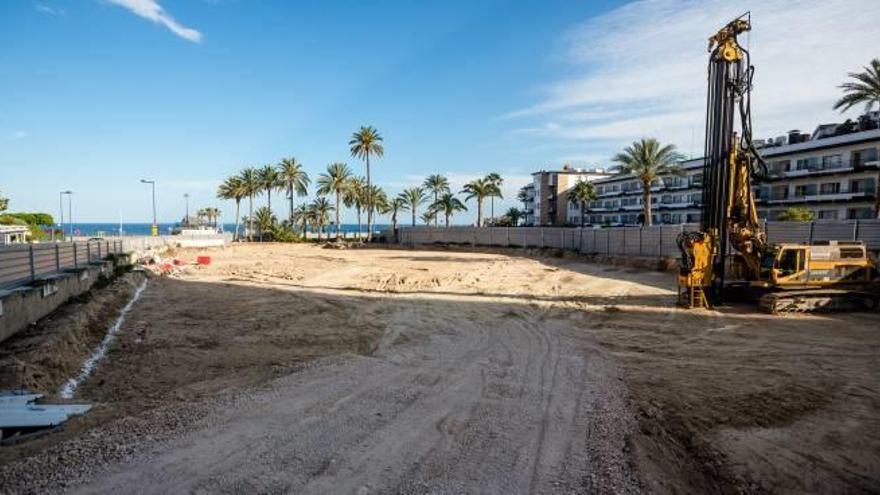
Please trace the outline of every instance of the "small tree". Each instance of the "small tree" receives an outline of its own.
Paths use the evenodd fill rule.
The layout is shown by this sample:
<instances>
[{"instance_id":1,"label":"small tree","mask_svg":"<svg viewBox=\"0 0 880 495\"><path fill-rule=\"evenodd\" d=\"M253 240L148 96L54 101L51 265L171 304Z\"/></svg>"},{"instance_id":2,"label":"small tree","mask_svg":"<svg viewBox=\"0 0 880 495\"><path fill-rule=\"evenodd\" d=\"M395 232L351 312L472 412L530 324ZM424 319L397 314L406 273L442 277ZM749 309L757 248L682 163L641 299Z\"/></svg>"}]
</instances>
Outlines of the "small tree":
<instances>
[{"instance_id":1,"label":"small tree","mask_svg":"<svg viewBox=\"0 0 880 495\"><path fill-rule=\"evenodd\" d=\"M518 226L520 219L524 216L523 212L518 209L514 207L510 207L507 211L504 216L509 222L510 226L514 226L514 227Z\"/></svg>"},{"instance_id":2,"label":"small tree","mask_svg":"<svg viewBox=\"0 0 880 495\"><path fill-rule=\"evenodd\" d=\"M440 196L434 203L430 205L431 209L439 213L442 212L445 218L445 227L449 228L450 219L455 212L462 211L467 211L466 206L457 198L451 193L447 192Z\"/></svg>"},{"instance_id":3,"label":"small tree","mask_svg":"<svg viewBox=\"0 0 880 495\"><path fill-rule=\"evenodd\" d=\"M814 220L814 214L812 210L802 207L789 207L778 215L778 220L782 221L805 222Z\"/></svg>"},{"instance_id":4,"label":"small tree","mask_svg":"<svg viewBox=\"0 0 880 495\"><path fill-rule=\"evenodd\" d=\"M8 207L8 199L0 195L0 213L4 212Z\"/></svg>"},{"instance_id":5,"label":"small tree","mask_svg":"<svg viewBox=\"0 0 880 495\"><path fill-rule=\"evenodd\" d=\"M403 200L406 208L411 212L412 222L412 226L416 227L416 220L418 216L417 210L420 205L424 203L427 199L422 188L420 187L413 187L404 190L399 194L399 198Z\"/></svg>"}]
</instances>

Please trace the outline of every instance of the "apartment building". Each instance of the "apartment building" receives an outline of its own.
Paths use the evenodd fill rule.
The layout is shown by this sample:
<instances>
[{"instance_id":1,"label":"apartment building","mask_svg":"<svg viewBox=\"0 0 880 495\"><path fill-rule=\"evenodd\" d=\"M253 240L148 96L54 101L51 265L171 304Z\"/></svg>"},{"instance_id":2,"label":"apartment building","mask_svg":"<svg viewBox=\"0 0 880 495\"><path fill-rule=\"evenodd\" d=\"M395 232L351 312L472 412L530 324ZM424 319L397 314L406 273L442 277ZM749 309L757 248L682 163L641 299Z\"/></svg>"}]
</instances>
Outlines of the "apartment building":
<instances>
[{"instance_id":1,"label":"apartment building","mask_svg":"<svg viewBox=\"0 0 880 495\"><path fill-rule=\"evenodd\" d=\"M880 112L871 112L854 121L821 125L810 135L796 130L778 138L755 140L755 144L768 166L768 177L755 185L756 200L761 218L776 220L781 212L792 207L809 208L818 220L873 219L880 172ZM668 176L657 179L652 186L652 223L660 224L696 223L700 221L703 158L682 161L683 176ZM590 204L586 215L587 223L594 225L634 225L642 223L643 200L642 185L634 176L618 175L594 179L599 199ZM570 224L578 224L571 218L580 218L578 205L570 204L566 207Z\"/></svg>"},{"instance_id":2,"label":"apartment building","mask_svg":"<svg viewBox=\"0 0 880 495\"><path fill-rule=\"evenodd\" d=\"M525 225L546 226L580 225L580 208L567 200L568 191L579 181L594 181L610 177L614 174L601 169L586 170L572 167L567 164L560 170L552 171L543 170L532 174L533 182L524 188L527 192L528 198L524 203L525 215Z\"/></svg>"}]
</instances>

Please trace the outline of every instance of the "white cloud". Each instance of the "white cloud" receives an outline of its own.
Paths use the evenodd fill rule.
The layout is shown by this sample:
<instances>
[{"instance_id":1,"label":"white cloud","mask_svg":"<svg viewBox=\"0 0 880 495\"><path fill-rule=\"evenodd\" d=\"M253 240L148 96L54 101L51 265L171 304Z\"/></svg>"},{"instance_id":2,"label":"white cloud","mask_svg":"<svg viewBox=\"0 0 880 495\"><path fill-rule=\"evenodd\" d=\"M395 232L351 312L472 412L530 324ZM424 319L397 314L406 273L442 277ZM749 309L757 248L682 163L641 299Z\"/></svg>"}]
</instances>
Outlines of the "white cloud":
<instances>
[{"instance_id":1,"label":"white cloud","mask_svg":"<svg viewBox=\"0 0 880 495\"><path fill-rule=\"evenodd\" d=\"M37 3L35 6L35 10L40 13L49 15L58 16L62 16L66 14L66 12L63 8L57 7L53 7L48 5Z\"/></svg>"},{"instance_id":2,"label":"white cloud","mask_svg":"<svg viewBox=\"0 0 880 495\"><path fill-rule=\"evenodd\" d=\"M846 79L846 73L860 69L876 56L877 38L876 20L880 14L880 3L875 0L768 0L758 3L726 0L638 0L574 27L565 35L563 60L580 69L582 75L548 84L542 99L531 106L509 112L505 117L521 123L517 133L537 139L582 142L585 154L611 153L627 142L648 135L676 144L684 151L702 147L706 91L707 37L724 24L751 7L753 30L740 39L750 52L756 69L753 94L753 114L756 137L779 135L790 129L812 130L819 123L844 119L830 108L841 94L837 86Z\"/></svg>"},{"instance_id":3,"label":"white cloud","mask_svg":"<svg viewBox=\"0 0 880 495\"><path fill-rule=\"evenodd\" d=\"M172 17L160 6L156 0L105 0L111 3L124 7L139 16L166 27L175 34L184 39L197 43L201 41L202 35L199 31L182 25Z\"/></svg>"}]
</instances>

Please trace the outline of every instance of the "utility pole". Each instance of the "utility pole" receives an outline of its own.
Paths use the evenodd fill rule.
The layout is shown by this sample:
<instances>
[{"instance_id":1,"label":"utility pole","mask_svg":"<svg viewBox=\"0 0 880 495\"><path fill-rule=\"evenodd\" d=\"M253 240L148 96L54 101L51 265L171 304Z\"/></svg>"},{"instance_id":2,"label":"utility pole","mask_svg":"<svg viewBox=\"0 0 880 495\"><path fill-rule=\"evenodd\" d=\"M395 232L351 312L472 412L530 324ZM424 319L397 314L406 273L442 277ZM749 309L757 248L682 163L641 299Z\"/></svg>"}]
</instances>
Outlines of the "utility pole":
<instances>
[{"instance_id":1,"label":"utility pole","mask_svg":"<svg viewBox=\"0 0 880 495\"><path fill-rule=\"evenodd\" d=\"M60 211L61 215L60 222L62 240L64 240L64 229L63 224L64 220L63 209L63 196L66 195L68 196L68 206L69 212L68 216L70 240L73 240L72 208L72 199L71 199L73 192L70 190L60 191L59 199Z\"/></svg>"},{"instance_id":2,"label":"utility pole","mask_svg":"<svg viewBox=\"0 0 880 495\"><path fill-rule=\"evenodd\" d=\"M156 215L156 207L155 184L155 180L151 180L141 179L141 183L147 184L151 184L152 194L152 206L153 218L151 228L151 236L155 237L158 236L158 227Z\"/></svg>"}]
</instances>

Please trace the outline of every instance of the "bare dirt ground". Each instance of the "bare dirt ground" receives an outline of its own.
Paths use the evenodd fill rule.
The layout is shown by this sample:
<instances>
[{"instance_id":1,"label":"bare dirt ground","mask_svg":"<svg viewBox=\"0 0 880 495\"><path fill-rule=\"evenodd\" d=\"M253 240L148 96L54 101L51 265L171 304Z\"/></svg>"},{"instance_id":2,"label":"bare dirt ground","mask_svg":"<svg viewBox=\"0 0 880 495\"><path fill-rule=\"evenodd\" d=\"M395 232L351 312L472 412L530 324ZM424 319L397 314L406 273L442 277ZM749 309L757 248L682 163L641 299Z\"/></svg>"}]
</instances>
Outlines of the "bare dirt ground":
<instances>
[{"instance_id":1,"label":"bare dirt ground","mask_svg":"<svg viewBox=\"0 0 880 495\"><path fill-rule=\"evenodd\" d=\"M693 312L673 308L674 278L667 273L633 270L520 251L336 250L300 245L253 245L213 251L214 265L176 278L153 279L129 315L116 343L77 397L99 403L95 412L71 422L64 432L0 451L0 485L7 491L152 492L442 493L715 492L876 492L880 487L880 314L770 317L745 306ZM63 376L46 357L56 346L39 342L40 326L2 346L29 350L18 355L45 365L30 385L54 392ZM107 298L102 307L115 308L117 298Z\"/></svg>"}]
</instances>

